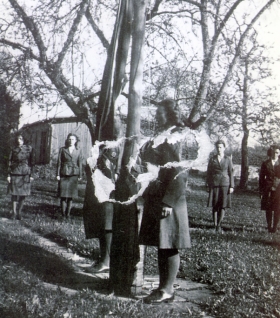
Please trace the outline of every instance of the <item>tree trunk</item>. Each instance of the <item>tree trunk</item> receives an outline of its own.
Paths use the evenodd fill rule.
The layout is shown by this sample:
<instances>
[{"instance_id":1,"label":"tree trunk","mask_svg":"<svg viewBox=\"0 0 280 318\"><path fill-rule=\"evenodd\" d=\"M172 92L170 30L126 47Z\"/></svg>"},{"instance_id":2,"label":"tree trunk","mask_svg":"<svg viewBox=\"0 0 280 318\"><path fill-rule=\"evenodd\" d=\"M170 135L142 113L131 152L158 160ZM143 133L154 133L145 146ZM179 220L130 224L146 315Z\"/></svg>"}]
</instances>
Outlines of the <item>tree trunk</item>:
<instances>
[{"instance_id":1,"label":"tree trunk","mask_svg":"<svg viewBox=\"0 0 280 318\"><path fill-rule=\"evenodd\" d=\"M249 130L247 126L247 121L248 113L247 115L248 97L248 69L249 63L248 59L245 59L245 72L243 84L243 95L242 116L242 123L243 135L241 149L241 166L240 187L242 189L246 189L248 185L249 171L248 149Z\"/></svg>"},{"instance_id":2,"label":"tree trunk","mask_svg":"<svg viewBox=\"0 0 280 318\"><path fill-rule=\"evenodd\" d=\"M122 166L116 188L115 198L119 201L125 201L136 192L132 188L131 184L127 182L129 178L129 173L127 166L131 156L135 158L137 147L137 138L134 137L140 135L140 110L142 103L142 89L143 67L143 52L145 28L145 20L147 0L132 0L134 17L133 24L131 62L129 96L128 115L125 147L122 162ZM126 296L131 294L131 289L135 274L136 266L139 260L138 229L138 214L136 202L127 205L121 204L117 204L114 212L113 227L113 235L111 252L110 277L113 288L116 295L122 295Z\"/></svg>"}]
</instances>

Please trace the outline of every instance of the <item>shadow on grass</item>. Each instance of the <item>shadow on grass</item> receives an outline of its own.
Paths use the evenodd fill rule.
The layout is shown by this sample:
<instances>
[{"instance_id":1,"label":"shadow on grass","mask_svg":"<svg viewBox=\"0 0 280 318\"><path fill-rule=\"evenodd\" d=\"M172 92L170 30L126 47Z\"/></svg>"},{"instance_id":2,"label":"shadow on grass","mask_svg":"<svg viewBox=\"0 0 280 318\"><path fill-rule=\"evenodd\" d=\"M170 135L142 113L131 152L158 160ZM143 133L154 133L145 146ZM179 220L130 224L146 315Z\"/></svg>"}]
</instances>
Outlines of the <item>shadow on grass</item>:
<instances>
[{"instance_id":1,"label":"shadow on grass","mask_svg":"<svg viewBox=\"0 0 280 318\"><path fill-rule=\"evenodd\" d=\"M110 292L109 283L109 279L103 279L75 271L74 267L72 267L70 261L65 260L56 255L53 254L40 247L21 242L17 242L9 240L5 237L0 236L0 256L3 260L12 262L22 267L27 271L31 272L36 276L45 282L59 286L77 290L81 290L86 288L97 291L104 294L108 294Z\"/></svg>"}]
</instances>

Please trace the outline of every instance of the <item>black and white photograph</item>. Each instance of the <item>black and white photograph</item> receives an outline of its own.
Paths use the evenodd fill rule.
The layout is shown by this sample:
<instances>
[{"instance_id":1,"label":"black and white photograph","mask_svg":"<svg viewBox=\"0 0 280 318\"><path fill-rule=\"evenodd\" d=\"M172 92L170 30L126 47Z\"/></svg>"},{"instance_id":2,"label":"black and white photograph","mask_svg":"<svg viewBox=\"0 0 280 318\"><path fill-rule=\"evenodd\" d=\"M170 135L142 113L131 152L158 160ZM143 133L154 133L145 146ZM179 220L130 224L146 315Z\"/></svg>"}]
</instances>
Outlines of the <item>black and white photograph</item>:
<instances>
[{"instance_id":1,"label":"black and white photograph","mask_svg":"<svg viewBox=\"0 0 280 318\"><path fill-rule=\"evenodd\" d=\"M142 318L182 318L280 318L280 36L280 0L0 0L0 191L0 317L7 318Z\"/></svg>"}]
</instances>

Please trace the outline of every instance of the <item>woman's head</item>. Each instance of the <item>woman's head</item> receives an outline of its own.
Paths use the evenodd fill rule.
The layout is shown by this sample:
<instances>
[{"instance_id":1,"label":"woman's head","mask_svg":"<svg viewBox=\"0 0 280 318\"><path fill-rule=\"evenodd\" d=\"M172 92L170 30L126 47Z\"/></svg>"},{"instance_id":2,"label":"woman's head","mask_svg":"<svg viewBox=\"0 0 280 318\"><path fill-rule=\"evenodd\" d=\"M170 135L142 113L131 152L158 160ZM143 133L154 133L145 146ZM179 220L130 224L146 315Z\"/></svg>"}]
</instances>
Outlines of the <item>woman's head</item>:
<instances>
[{"instance_id":1,"label":"woman's head","mask_svg":"<svg viewBox=\"0 0 280 318\"><path fill-rule=\"evenodd\" d=\"M74 145L76 148L79 141L79 138L77 137L78 136L72 133L69 133L66 140L65 145L67 147L71 147L71 146L73 147Z\"/></svg>"},{"instance_id":2,"label":"woman's head","mask_svg":"<svg viewBox=\"0 0 280 318\"><path fill-rule=\"evenodd\" d=\"M180 118L180 111L178 106L175 100L171 99L166 99L162 101L158 104L158 105L156 113L156 120L160 128L168 128L173 126L176 125L176 126L181 125Z\"/></svg>"},{"instance_id":3,"label":"woman's head","mask_svg":"<svg viewBox=\"0 0 280 318\"><path fill-rule=\"evenodd\" d=\"M25 138L22 133L18 133L15 137L15 142L16 146L22 146L25 142Z\"/></svg>"},{"instance_id":4,"label":"woman's head","mask_svg":"<svg viewBox=\"0 0 280 318\"><path fill-rule=\"evenodd\" d=\"M280 154L280 146L276 145L271 145L267 152L268 157L269 157L274 160L278 159L278 158Z\"/></svg>"},{"instance_id":5,"label":"woman's head","mask_svg":"<svg viewBox=\"0 0 280 318\"><path fill-rule=\"evenodd\" d=\"M218 154L221 155L224 153L226 146L224 141L222 140L218 140L215 144L216 149Z\"/></svg>"}]
</instances>

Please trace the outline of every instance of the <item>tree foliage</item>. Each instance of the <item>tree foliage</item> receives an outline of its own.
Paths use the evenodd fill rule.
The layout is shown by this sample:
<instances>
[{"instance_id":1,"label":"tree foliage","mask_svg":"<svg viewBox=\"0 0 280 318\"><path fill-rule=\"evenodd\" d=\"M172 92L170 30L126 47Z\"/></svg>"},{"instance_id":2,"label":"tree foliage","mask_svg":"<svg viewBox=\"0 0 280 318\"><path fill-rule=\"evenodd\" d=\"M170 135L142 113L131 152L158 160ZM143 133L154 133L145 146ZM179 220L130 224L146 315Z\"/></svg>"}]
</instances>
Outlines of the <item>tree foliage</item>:
<instances>
[{"instance_id":1,"label":"tree foliage","mask_svg":"<svg viewBox=\"0 0 280 318\"><path fill-rule=\"evenodd\" d=\"M2 20L0 44L3 50L12 52L14 68L5 74L9 84L21 87L21 91L25 91L25 101L36 102L43 106L64 101L79 119L87 124L94 140L95 120L102 75L113 30L114 19L119 5L116 1L77 0L73 1L38 1L27 4L20 0L8 0L5 5L4 15ZM145 85L146 99L154 101L170 94L170 87L175 91L174 97L184 101L187 113L186 125L195 129L211 118L221 103L237 62L238 62L245 39L249 36L255 23L260 17L276 0L269 0L264 3L260 1L236 0L214 2L207 0L194 1L190 0L176 1L152 0L147 10L145 49L146 55L145 66ZM210 98L211 83L215 83L217 90L214 98ZM121 90L125 85L127 74L123 74ZM167 73L174 76L165 77ZM182 70L178 75L177 69ZM50 96L48 101L45 96Z\"/></svg>"},{"instance_id":2,"label":"tree foliage","mask_svg":"<svg viewBox=\"0 0 280 318\"><path fill-rule=\"evenodd\" d=\"M0 152L1 156L0 163L0 169L6 172L11 142L11 136L13 132L17 130L19 124L20 110L21 103L12 96L7 90L7 88L1 80L0 85L0 126L1 130L0 145Z\"/></svg>"}]
</instances>

